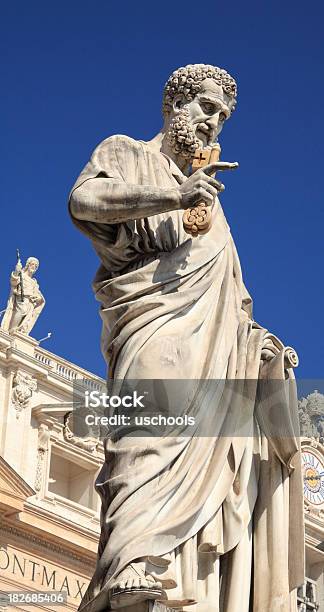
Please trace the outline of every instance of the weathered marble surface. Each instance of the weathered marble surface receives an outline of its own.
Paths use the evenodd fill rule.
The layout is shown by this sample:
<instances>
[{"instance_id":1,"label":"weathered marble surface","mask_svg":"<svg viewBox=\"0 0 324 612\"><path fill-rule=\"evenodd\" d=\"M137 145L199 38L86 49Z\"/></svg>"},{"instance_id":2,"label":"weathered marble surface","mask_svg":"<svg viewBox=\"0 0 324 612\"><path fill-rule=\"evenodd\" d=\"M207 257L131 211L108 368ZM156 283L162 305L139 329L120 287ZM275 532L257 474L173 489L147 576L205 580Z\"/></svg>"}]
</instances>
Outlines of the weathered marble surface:
<instances>
[{"instance_id":1,"label":"weathered marble surface","mask_svg":"<svg viewBox=\"0 0 324 612\"><path fill-rule=\"evenodd\" d=\"M107 439L105 445L107 460L95 482L102 501L102 525L97 568L79 610L83 612L102 612L117 589L121 609L124 597L141 595L147 590L164 590L170 607L186 606L193 612L296 612L296 587L304 581L304 550L300 444L292 423L298 418L296 395L280 397L280 408L288 427L285 439L275 439L267 425L262 429L256 413L256 393L231 397L224 392L191 397L187 381L293 380L292 366L298 364L294 352L266 329L254 322L251 299L244 285L237 251L217 195L224 189L220 181L209 176L212 171L231 168L231 163L219 162L190 175L190 163L197 148L211 147L236 105L236 83L225 71L209 66L196 65L177 70L167 82L164 94L164 127L149 143L117 134L100 143L72 189L69 208L74 224L91 240L101 262L93 287L100 304L103 323L102 347L117 393L123 380L184 380L176 400L185 412L215 420L211 437L203 437L199 419L194 437L147 437ZM182 212L203 200L212 207L212 224L209 233L192 238L183 230ZM161 393L155 411L165 411L164 397ZM213 416L220 410L223 418L219 421ZM244 194L237 206L246 206Z\"/></svg>"}]
</instances>

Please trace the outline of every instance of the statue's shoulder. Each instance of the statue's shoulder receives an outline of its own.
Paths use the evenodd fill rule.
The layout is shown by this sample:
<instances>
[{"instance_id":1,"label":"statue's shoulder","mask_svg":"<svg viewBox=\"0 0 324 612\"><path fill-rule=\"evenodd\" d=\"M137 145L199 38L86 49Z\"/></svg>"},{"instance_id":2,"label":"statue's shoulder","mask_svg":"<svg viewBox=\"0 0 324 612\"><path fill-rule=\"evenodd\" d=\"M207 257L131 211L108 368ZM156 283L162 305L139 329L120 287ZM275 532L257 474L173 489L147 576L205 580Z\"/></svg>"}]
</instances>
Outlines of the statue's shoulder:
<instances>
[{"instance_id":1,"label":"statue's shoulder","mask_svg":"<svg viewBox=\"0 0 324 612\"><path fill-rule=\"evenodd\" d=\"M128 136L116 134L105 139L96 147L91 156L90 161L79 178L77 182L83 181L86 176L95 174L96 175L101 172L106 172L110 176L116 176L123 175L123 169L128 168L137 167L143 154L140 142L133 139Z\"/></svg>"},{"instance_id":2,"label":"statue's shoulder","mask_svg":"<svg viewBox=\"0 0 324 612\"><path fill-rule=\"evenodd\" d=\"M106 171L114 167L120 167L125 165L131 164L141 156L141 146L139 142L128 136L117 134L104 139L95 149L92 154L89 166Z\"/></svg>"},{"instance_id":3,"label":"statue's shoulder","mask_svg":"<svg viewBox=\"0 0 324 612\"><path fill-rule=\"evenodd\" d=\"M108 149L123 150L127 149L128 150L137 150L141 148L140 142L126 135L117 134L108 137L101 142L96 149L106 150Z\"/></svg>"}]
</instances>

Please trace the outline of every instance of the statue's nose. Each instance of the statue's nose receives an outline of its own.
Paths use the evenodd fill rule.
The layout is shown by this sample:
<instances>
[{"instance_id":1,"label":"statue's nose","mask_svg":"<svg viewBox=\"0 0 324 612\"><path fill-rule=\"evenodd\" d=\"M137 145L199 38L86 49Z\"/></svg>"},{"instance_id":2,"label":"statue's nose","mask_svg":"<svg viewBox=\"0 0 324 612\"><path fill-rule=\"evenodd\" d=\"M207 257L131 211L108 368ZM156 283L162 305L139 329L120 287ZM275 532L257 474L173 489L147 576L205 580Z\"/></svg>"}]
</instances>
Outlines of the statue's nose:
<instances>
[{"instance_id":1,"label":"statue's nose","mask_svg":"<svg viewBox=\"0 0 324 612\"><path fill-rule=\"evenodd\" d=\"M205 123L208 125L209 129L213 130L217 130L219 123L219 113L216 113L211 117L207 119Z\"/></svg>"}]
</instances>

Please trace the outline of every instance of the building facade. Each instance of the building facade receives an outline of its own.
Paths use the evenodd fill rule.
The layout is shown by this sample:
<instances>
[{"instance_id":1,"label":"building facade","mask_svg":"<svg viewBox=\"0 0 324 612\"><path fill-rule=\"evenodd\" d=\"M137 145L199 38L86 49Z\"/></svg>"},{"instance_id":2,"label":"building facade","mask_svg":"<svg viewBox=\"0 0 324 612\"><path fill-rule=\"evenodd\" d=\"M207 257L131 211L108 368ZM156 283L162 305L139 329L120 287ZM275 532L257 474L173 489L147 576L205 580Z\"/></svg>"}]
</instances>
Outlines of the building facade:
<instances>
[{"instance_id":1,"label":"building facade","mask_svg":"<svg viewBox=\"0 0 324 612\"><path fill-rule=\"evenodd\" d=\"M103 382L100 378L43 349L33 338L18 332L10 334L0 329L0 417L1 423L0 454L0 509L1 531L0 554L0 592L67 592L67 601L61 605L47 601L28 606L25 602L7 608L11 610L76 610L94 569L98 542L100 501L93 484L104 458L102 442L95 438L83 440L74 436L68 426L66 417L71 409L75 381L82 380L92 389L99 388ZM7 610L2 601L0 611Z\"/></svg>"},{"instance_id":2,"label":"building facade","mask_svg":"<svg viewBox=\"0 0 324 612\"><path fill-rule=\"evenodd\" d=\"M304 485L305 531L306 563L306 578L304 586L299 589L299 612L309 612L315 610L324 611L324 395L315 391L306 397L299 400L299 408L302 440L301 438Z\"/></svg>"},{"instance_id":3,"label":"building facade","mask_svg":"<svg viewBox=\"0 0 324 612\"><path fill-rule=\"evenodd\" d=\"M20 610L55 611L77 610L79 604L94 570L99 532L100 499L92 485L104 459L103 445L96 433L84 439L74 435L69 426L75 384L80 381L91 389L102 389L104 381L93 374L42 348L36 340L19 332L10 333L0 329L0 509L1 531L0 554L0 593L20 593L12 605L7 606L4 599L0 599L0 612ZM300 612L324 611L324 443L321 427L324 422L324 396L316 392L299 402L304 437L302 437L304 473L307 579L298 594ZM59 596L66 593L66 602L60 602ZM38 594L37 603L31 601L32 594ZM57 598L55 603L49 599L50 593Z\"/></svg>"}]
</instances>

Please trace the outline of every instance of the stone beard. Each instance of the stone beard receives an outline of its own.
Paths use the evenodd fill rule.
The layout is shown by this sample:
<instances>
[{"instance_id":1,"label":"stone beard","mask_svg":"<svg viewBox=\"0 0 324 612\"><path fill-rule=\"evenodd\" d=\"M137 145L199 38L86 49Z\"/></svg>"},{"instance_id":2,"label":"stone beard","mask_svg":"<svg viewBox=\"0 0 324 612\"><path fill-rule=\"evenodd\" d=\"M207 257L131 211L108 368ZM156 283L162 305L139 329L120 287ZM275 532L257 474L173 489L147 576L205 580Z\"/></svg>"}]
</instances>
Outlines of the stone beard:
<instances>
[{"instance_id":1,"label":"stone beard","mask_svg":"<svg viewBox=\"0 0 324 612\"><path fill-rule=\"evenodd\" d=\"M179 113L179 114L174 117L171 122L167 134L167 139L171 149L175 154L187 159L192 160L193 157L196 150L200 146L200 142L196 137L190 118L188 107L184 106Z\"/></svg>"},{"instance_id":2,"label":"stone beard","mask_svg":"<svg viewBox=\"0 0 324 612\"><path fill-rule=\"evenodd\" d=\"M123 381L151 381L160 385L152 413L169 414L174 400L177 414L195 416L195 435L179 435L178 428L154 437L138 428L133 439L127 427L120 426L118 437L107 437L104 442L106 460L95 484L101 499L101 531L96 569L80 607L80 612L102 612L117 608L133 610L133 604L156 599L171 607L198 612L297 612L296 588L304 581L303 499L297 401L290 349L266 329L254 322L251 298L244 284L238 254L218 196L224 186L201 168L190 176L190 162L197 147L209 147L215 142L236 104L236 82L225 70L209 65L197 64L179 68L169 77L163 93L164 126L148 143L121 135L111 136L98 145L70 193L69 208L73 224L90 239L101 263L93 284L103 323L102 345L114 394L119 394ZM183 230L183 211L198 205L202 198L212 206L210 231L194 239ZM261 383L272 379L292 386L279 396L284 438L261 410L268 400ZM169 381L181 381L173 398L168 395ZM216 393L207 392L204 384L213 386L213 381L221 382ZM215 169L234 167L228 162L219 162ZM255 384L245 393L248 380ZM198 385L199 394L192 392L193 384Z\"/></svg>"}]
</instances>

